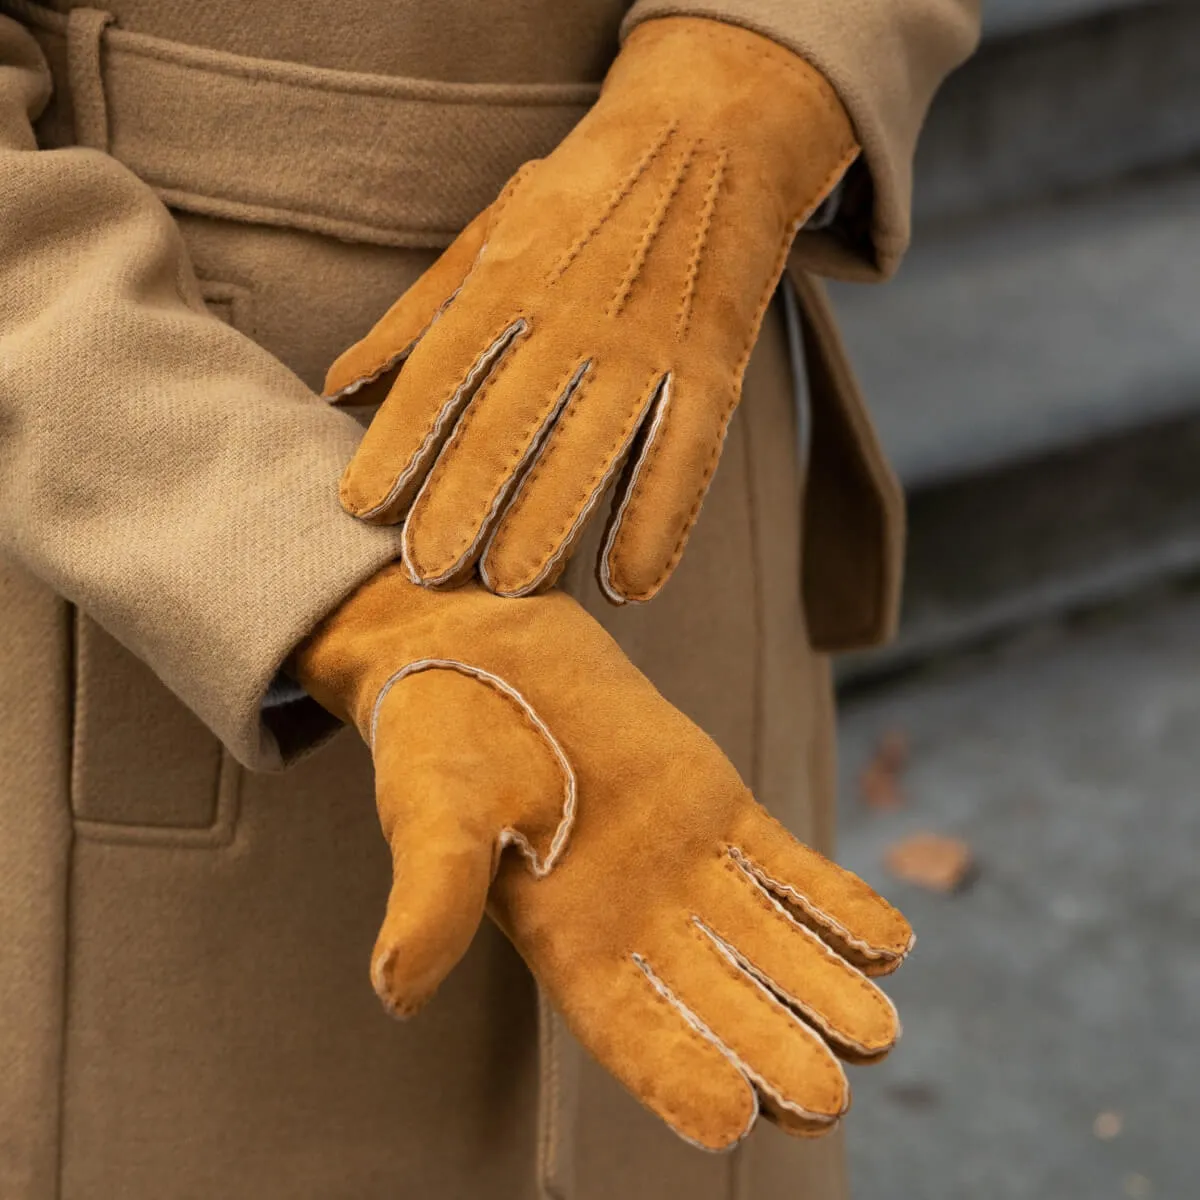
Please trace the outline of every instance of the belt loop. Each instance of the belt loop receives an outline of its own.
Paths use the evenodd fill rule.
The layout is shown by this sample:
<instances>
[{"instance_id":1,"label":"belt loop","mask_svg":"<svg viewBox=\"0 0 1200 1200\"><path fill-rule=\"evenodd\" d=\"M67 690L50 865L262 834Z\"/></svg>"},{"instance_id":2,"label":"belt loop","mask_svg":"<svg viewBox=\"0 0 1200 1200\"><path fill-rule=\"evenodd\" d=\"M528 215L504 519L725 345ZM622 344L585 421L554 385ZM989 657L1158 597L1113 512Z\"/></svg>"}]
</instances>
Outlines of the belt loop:
<instances>
[{"instance_id":1,"label":"belt loop","mask_svg":"<svg viewBox=\"0 0 1200 1200\"><path fill-rule=\"evenodd\" d=\"M111 14L91 8L73 8L69 14L67 25L68 79L74 116L76 140L78 145L107 152L109 148L108 118L101 59L103 34L107 26L115 20Z\"/></svg>"}]
</instances>

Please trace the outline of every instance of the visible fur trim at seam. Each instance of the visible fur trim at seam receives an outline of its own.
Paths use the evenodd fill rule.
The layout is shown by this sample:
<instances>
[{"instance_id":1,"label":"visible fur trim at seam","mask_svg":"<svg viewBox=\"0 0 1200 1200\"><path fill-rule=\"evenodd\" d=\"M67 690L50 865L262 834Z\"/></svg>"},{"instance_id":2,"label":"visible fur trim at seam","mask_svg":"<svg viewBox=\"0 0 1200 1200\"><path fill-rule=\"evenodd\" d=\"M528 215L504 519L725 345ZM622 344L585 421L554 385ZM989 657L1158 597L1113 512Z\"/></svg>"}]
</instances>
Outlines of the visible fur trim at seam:
<instances>
[{"instance_id":1,"label":"visible fur trim at seam","mask_svg":"<svg viewBox=\"0 0 1200 1200\"><path fill-rule=\"evenodd\" d=\"M830 1115L813 1113L786 1099L715 1034L692 1010L681 1001L664 981L657 975L644 957L635 952L631 957L658 993L676 1010L689 1026L711 1043L752 1086L756 1099L755 1110L745 1128L727 1149L731 1149L749 1133L757 1119L759 1106L758 1096L765 1095L782 1108L817 1127L834 1126L842 1114ZM760 990L769 1003L786 1013L784 1006L753 977L746 975L746 983ZM815 1033L789 1013L803 1035L816 1038Z\"/></svg>"},{"instance_id":2,"label":"visible fur trim at seam","mask_svg":"<svg viewBox=\"0 0 1200 1200\"><path fill-rule=\"evenodd\" d=\"M781 1003L790 1008L821 1032L827 1041L855 1055L858 1061L868 1061L885 1056L899 1039L901 1030L898 1014L892 1001L883 991L878 992L882 1005L889 1011L895 1022L896 1036L892 1043L881 1049L868 1047L850 1037L832 1025L822 1014L788 991L778 982L748 959L741 951L698 917L693 915L693 923L713 941L726 958L769 990ZM864 987L873 987L867 977L836 954L809 929L793 919L773 897L767 897L768 901L777 907L782 917L792 925L797 933L810 939L829 957L838 959L840 963L860 978Z\"/></svg>"},{"instance_id":3,"label":"visible fur trim at seam","mask_svg":"<svg viewBox=\"0 0 1200 1200\"><path fill-rule=\"evenodd\" d=\"M761 885L779 895L784 895L806 913L819 925L830 931L861 954L867 960L884 964L899 964L915 945L916 935L912 934L906 946L898 951L881 950L860 938L856 937L839 921L813 903L794 888L771 877L756 864L739 847L729 846L729 855Z\"/></svg>"},{"instance_id":4,"label":"visible fur trim at seam","mask_svg":"<svg viewBox=\"0 0 1200 1200\"><path fill-rule=\"evenodd\" d=\"M573 826L577 804L577 780L571 764L560 744L526 698L516 688L500 677L484 669L457 660L429 658L414 661L393 674L383 685L376 698L372 713L369 744L373 752L383 702L392 688L409 676L429 670L452 670L476 679L497 691L515 703L546 742L561 767L565 780L562 816L543 860L523 833L511 828L502 829L499 839L499 846L516 845L525 856L535 877L541 878L549 874L565 849Z\"/></svg>"},{"instance_id":5,"label":"visible fur trim at seam","mask_svg":"<svg viewBox=\"0 0 1200 1200\"><path fill-rule=\"evenodd\" d=\"M510 598L527 596L536 592L573 546L580 531L605 493L614 476L624 464L630 448L644 425L647 415L658 397L664 381L660 379L652 389L628 435L602 475L555 551L532 580L516 589L505 591L495 588L486 568L488 554L502 523L497 523L480 560L480 576L485 586L499 596ZM515 504L547 443L547 438L538 448L538 453L513 495L511 503Z\"/></svg>"},{"instance_id":6,"label":"visible fur trim at seam","mask_svg":"<svg viewBox=\"0 0 1200 1200\"><path fill-rule=\"evenodd\" d=\"M616 589L611 576L611 561L616 541L622 525L626 510L635 492L641 472L663 422L670 402L672 376L669 372L663 379L657 393L654 416L644 444L639 453L627 486L615 512L601 551L598 575L600 586L609 600L618 605L637 603Z\"/></svg>"},{"instance_id":7,"label":"visible fur trim at seam","mask_svg":"<svg viewBox=\"0 0 1200 1200\"><path fill-rule=\"evenodd\" d=\"M481 375L491 370L513 340L526 330L526 322L520 318L506 328L486 349L444 405L408 464L398 476L384 498L371 508L355 515L366 521L385 513L420 469L431 445L435 445L446 426L457 417L461 409L463 396Z\"/></svg>"},{"instance_id":8,"label":"visible fur trim at seam","mask_svg":"<svg viewBox=\"0 0 1200 1200\"><path fill-rule=\"evenodd\" d=\"M709 1029L692 1010L682 1003L651 967L644 957L635 952L630 956L650 984L669 1006L674 1009L693 1030L717 1049L741 1075L750 1088L753 1096L753 1107L748 1121L729 1146L716 1150L682 1133L676 1127L675 1132L691 1145L711 1153L726 1153L734 1148L748 1136L758 1119L760 1108L759 1095L754 1075L742 1060Z\"/></svg>"},{"instance_id":9,"label":"visible fur trim at seam","mask_svg":"<svg viewBox=\"0 0 1200 1200\"><path fill-rule=\"evenodd\" d=\"M515 499L530 467L536 460L561 414L574 395L591 366L590 358L576 369L554 405L541 423L516 465L496 493L473 540L453 564L435 576L423 576L416 580L424 586L435 587L455 578L473 558L480 545L499 525L497 518L505 507L510 495ZM408 530L406 526L402 539L402 553L410 575L414 577L415 566L410 560L408 545ZM414 501L414 509L432 475L432 471Z\"/></svg>"},{"instance_id":10,"label":"visible fur trim at seam","mask_svg":"<svg viewBox=\"0 0 1200 1200\"><path fill-rule=\"evenodd\" d=\"M323 393L322 398L332 405L336 406L368 384L376 381L395 367L408 359L420 341L425 337L436 322L446 311L462 289L460 285L439 307L430 320L408 344L387 358L375 368L367 371L356 379L331 393Z\"/></svg>"}]
</instances>

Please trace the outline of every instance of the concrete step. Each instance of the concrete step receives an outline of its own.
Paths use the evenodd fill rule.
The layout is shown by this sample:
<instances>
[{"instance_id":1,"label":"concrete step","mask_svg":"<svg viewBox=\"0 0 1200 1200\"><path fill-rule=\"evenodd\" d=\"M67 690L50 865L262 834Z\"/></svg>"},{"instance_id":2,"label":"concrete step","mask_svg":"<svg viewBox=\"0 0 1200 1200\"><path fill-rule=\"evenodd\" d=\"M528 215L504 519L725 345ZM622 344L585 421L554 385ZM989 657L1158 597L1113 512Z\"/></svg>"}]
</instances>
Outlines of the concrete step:
<instances>
[{"instance_id":1,"label":"concrete step","mask_svg":"<svg viewBox=\"0 0 1200 1200\"><path fill-rule=\"evenodd\" d=\"M1148 6L1161 0L985 0L983 13L985 38L1018 33L1093 16L1099 13L1118 9Z\"/></svg>"},{"instance_id":2,"label":"concrete step","mask_svg":"<svg viewBox=\"0 0 1200 1200\"><path fill-rule=\"evenodd\" d=\"M910 544L904 618L896 645L843 663L844 680L877 677L1067 611L1109 601L1161 580L1200 571L1200 330L1200 68L1200 3L1126 0L999 0L987 6L985 47L941 92L921 143L917 161L916 248L895 283L886 289L834 288L850 344L884 441L910 494Z\"/></svg>"},{"instance_id":3,"label":"concrete step","mask_svg":"<svg viewBox=\"0 0 1200 1200\"><path fill-rule=\"evenodd\" d=\"M919 488L1193 410L1200 402L1200 169L1133 186L1101 189L1074 201L1015 211L985 222L929 231L919 240L899 277L885 288L835 284L831 290L883 441L906 485Z\"/></svg>"},{"instance_id":4,"label":"concrete step","mask_svg":"<svg viewBox=\"0 0 1200 1200\"><path fill-rule=\"evenodd\" d=\"M992 221L932 231L920 241L901 277L887 288L835 287L846 333L886 447L910 493L910 538L904 614L897 643L843 664L844 681L872 679L1061 613L1106 602L1166 579L1200 572L1200 269L1200 170L1092 193L1075 201L1010 212Z\"/></svg>"},{"instance_id":5,"label":"concrete step","mask_svg":"<svg viewBox=\"0 0 1200 1200\"><path fill-rule=\"evenodd\" d=\"M909 538L903 615L898 639L891 646L846 660L841 669L844 684L876 680L1062 616L1125 600L1135 593L1152 592L1171 580L1200 579L1200 490L1196 481L1200 458L1200 412L1070 447L1044 456L914 491L909 496Z\"/></svg>"},{"instance_id":6,"label":"concrete step","mask_svg":"<svg viewBox=\"0 0 1200 1200\"><path fill-rule=\"evenodd\" d=\"M994 35L1022 30L1022 35L989 37L979 54L947 82L936 101L917 153L915 211L919 231L956 218L1092 186L1115 177L1177 163L1200 154L1200 5L1191 0L1168 3L1117 3L1100 0L1024 0L996 6L990 27Z\"/></svg>"}]
</instances>

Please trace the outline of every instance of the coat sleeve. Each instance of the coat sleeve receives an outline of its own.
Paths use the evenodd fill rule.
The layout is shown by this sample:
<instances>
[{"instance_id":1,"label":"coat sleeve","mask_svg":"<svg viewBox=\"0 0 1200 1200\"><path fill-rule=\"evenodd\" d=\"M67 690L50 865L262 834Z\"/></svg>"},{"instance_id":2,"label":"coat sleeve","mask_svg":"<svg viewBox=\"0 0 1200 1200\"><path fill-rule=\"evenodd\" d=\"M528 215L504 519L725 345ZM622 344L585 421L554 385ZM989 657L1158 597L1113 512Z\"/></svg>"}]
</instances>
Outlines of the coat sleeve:
<instances>
[{"instance_id":1,"label":"coat sleeve","mask_svg":"<svg viewBox=\"0 0 1200 1200\"><path fill-rule=\"evenodd\" d=\"M855 124L866 166L859 179L849 178L836 223L826 231L803 233L798 247L807 264L824 273L854 278L883 278L894 272L909 243L911 213L912 163L917 136L933 96L943 79L971 53L979 38L981 0L636 0L625 19L624 34L642 20L671 15L707 16L751 28L791 48L818 68L834 86Z\"/></svg>"},{"instance_id":2,"label":"coat sleeve","mask_svg":"<svg viewBox=\"0 0 1200 1200\"><path fill-rule=\"evenodd\" d=\"M398 554L396 530L369 527L344 515L337 500L337 480L360 435L354 420L326 406L277 360L206 311L175 223L151 190L112 158L88 149L40 151L31 125L49 97L50 80L39 48L21 24L0 16L0 551L81 607L150 666L246 764L264 769L278 765L326 731L313 702L263 707L264 696L291 649L351 590Z\"/></svg>"}]
</instances>

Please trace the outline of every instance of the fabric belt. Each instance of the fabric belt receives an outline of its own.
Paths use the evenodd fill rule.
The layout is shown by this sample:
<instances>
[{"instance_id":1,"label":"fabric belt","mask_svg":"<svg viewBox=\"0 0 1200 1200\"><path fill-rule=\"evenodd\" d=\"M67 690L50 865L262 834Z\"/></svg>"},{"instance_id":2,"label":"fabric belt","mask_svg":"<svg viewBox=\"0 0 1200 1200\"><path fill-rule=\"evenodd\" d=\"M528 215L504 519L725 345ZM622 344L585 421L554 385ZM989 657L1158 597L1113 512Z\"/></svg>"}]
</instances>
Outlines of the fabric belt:
<instances>
[{"instance_id":1,"label":"fabric belt","mask_svg":"<svg viewBox=\"0 0 1200 1200\"><path fill-rule=\"evenodd\" d=\"M37 131L42 146L86 145L110 153L146 182L173 208L217 217L290 227L373 244L404 247L441 247L492 200L521 163L550 151L582 117L599 94L596 84L467 84L358 73L236 55L123 30L105 12L78 7L66 15L24 0L0 0L0 10L27 25L38 39L55 75L56 101Z\"/></svg>"}]
</instances>

